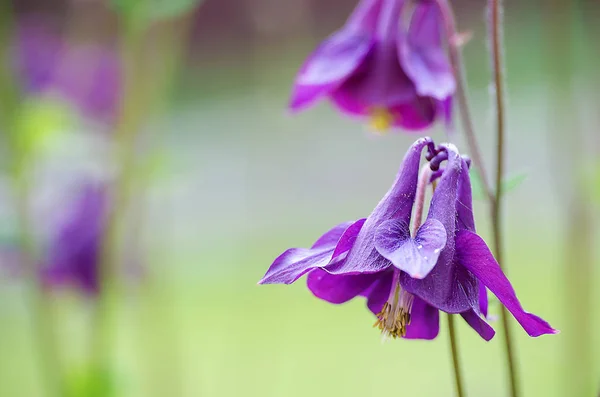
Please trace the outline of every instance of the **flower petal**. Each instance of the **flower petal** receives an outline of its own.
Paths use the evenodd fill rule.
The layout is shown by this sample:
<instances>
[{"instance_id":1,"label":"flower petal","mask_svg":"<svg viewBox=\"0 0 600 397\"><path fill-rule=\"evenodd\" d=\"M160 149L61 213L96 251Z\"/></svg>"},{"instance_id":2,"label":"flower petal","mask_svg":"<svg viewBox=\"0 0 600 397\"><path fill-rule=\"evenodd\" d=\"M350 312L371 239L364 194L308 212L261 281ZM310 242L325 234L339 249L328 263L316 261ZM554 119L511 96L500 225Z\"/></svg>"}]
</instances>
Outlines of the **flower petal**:
<instances>
[{"instance_id":1,"label":"flower petal","mask_svg":"<svg viewBox=\"0 0 600 397\"><path fill-rule=\"evenodd\" d=\"M472 191L468 164L464 158L462 158L462 167L463 171L459 177L458 186L458 198L456 202L457 226L457 230L463 230L463 229L475 232L475 226L472 202Z\"/></svg>"},{"instance_id":2,"label":"flower petal","mask_svg":"<svg viewBox=\"0 0 600 397\"><path fill-rule=\"evenodd\" d=\"M472 310L461 313L461 315L466 322L485 340L488 341L494 337L495 333L494 329L488 324Z\"/></svg>"},{"instance_id":3,"label":"flower petal","mask_svg":"<svg viewBox=\"0 0 600 397\"><path fill-rule=\"evenodd\" d=\"M259 282L259 284L269 284L278 283L291 284L304 274L314 268L325 266L331 261L334 250L338 241L341 237L346 229L355 223L352 222L346 222L336 226L323 235L310 249L300 248L292 248L287 250L278 257L277 257L264 276Z\"/></svg>"},{"instance_id":4,"label":"flower petal","mask_svg":"<svg viewBox=\"0 0 600 397\"><path fill-rule=\"evenodd\" d=\"M369 288L375 282L379 279L381 275L377 273L370 274L348 275L332 275L321 269L316 269L309 273L307 279L307 286L316 297L335 304L340 304L349 301Z\"/></svg>"},{"instance_id":5,"label":"flower petal","mask_svg":"<svg viewBox=\"0 0 600 397\"><path fill-rule=\"evenodd\" d=\"M415 87L409 77L405 74L398 61L395 49L394 43L384 42L377 42L369 54L365 59L360 71L345 81L332 93L332 98L338 107L347 112L359 115L367 115L376 109L390 109L395 106L412 102L416 97Z\"/></svg>"},{"instance_id":6,"label":"flower petal","mask_svg":"<svg viewBox=\"0 0 600 397\"><path fill-rule=\"evenodd\" d=\"M388 192L369 216L362 227L356 239L345 260L336 262L326 266L325 270L333 274L377 273L391 266L390 262L379 254L375 247L375 234L380 224L390 219L399 220L408 230L414 199L415 199L421 154L424 147L432 143L431 138L421 138L414 143L407 153L399 170L394 183Z\"/></svg>"},{"instance_id":7,"label":"flower petal","mask_svg":"<svg viewBox=\"0 0 600 397\"><path fill-rule=\"evenodd\" d=\"M366 32L347 29L342 29L329 37L313 52L301 68L295 82L289 106L292 110L299 110L308 106L324 95L329 94L353 74L363 62L371 50L374 44L374 37Z\"/></svg>"},{"instance_id":8,"label":"flower petal","mask_svg":"<svg viewBox=\"0 0 600 397\"><path fill-rule=\"evenodd\" d=\"M460 177L465 171L462 165L463 161L454 145L447 144L439 146L446 151L440 152L440 156L447 157L448 161L432 198L427 219L434 219L441 222L446 232L446 244L440 255L436 264L428 275L422 279L411 278L406 274L401 274L401 285L409 292L419 297L440 310L450 313L461 313L477 306L479 289L477 278L463 267L459 265L455 257L456 205Z\"/></svg>"},{"instance_id":9,"label":"flower petal","mask_svg":"<svg viewBox=\"0 0 600 397\"><path fill-rule=\"evenodd\" d=\"M487 290L484 284L483 283L479 283L479 308L484 317L487 318L488 314L488 303Z\"/></svg>"},{"instance_id":10,"label":"flower petal","mask_svg":"<svg viewBox=\"0 0 600 397\"><path fill-rule=\"evenodd\" d=\"M337 243L333 254L331 259L334 259L345 253L351 249L355 242L359 233L363 226L367 218L362 218L348 226L339 239Z\"/></svg>"},{"instance_id":11,"label":"flower petal","mask_svg":"<svg viewBox=\"0 0 600 397\"><path fill-rule=\"evenodd\" d=\"M399 58L406 73L415 84L417 93L422 96L430 96L438 100L444 100L454 93L456 84L453 72L441 42L441 34L440 27L444 25L440 13L438 5L434 2L419 2L414 11L412 16L408 34L404 40L400 40L398 48Z\"/></svg>"},{"instance_id":12,"label":"flower petal","mask_svg":"<svg viewBox=\"0 0 600 397\"><path fill-rule=\"evenodd\" d=\"M375 235L375 247L382 256L388 259L399 269L409 274L411 277L421 279L428 275L435 265L442 249L446 243L446 232L442 224L438 221L434 219L428 219L418 230L414 240L408 235L406 226L397 220L390 220L383 223L379 226Z\"/></svg>"},{"instance_id":13,"label":"flower petal","mask_svg":"<svg viewBox=\"0 0 600 397\"><path fill-rule=\"evenodd\" d=\"M546 334L555 334L559 332L554 329L544 320L530 313L524 311L510 282L504 274L484 241L476 234L470 231L464 230L458 232L456 237L458 258L460 263L471 272L488 288L495 294L503 305L512 313L515 318L529 335L535 337Z\"/></svg>"},{"instance_id":14,"label":"flower petal","mask_svg":"<svg viewBox=\"0 0 600 397\"><path fill-rule=\"evenodd\" d=\"M403 128L410 131L417 131L431 126L435 120L438 114L440 109L432 98L428 97L420 97L416 96L412 101L396 105L390 108L389 111L394 118L393 125Z\"/></svg>"},{"instance_id":15,"label":"flower petal","mask_svg":"<svg viewBox=\"0 0 600 397\"><path fill-rule=\"evenodd\" d=\"M390 269L378 274L381 276L370 287L361 293L361 295L367 297L367 306L372 313L376 315L381 311L391 292L394 270Z\"/></svg>"},{"instance_id":16,"label":"flower petal","mask_svg":"<svg viewBox=\"0 0 600 397\"><path fill-rule=\"evenodd\" d=\"M356 223L356 222L349 221L337 225L331 229L323 235L313 244L311 248L315 249L322 248L330 248L335 247L338 242L349 227ZM362 221L364 222L364 218Z\"/></svg>"},{"instance_id":17,"label":"flower petal","mask_svg":"<svg viewBox=\"0 0 600 397\"><path fill-rule=\"evenodd\" d=\"M406 327L406 334L403 338L410 339L420 339L431 340L437 337L439 330L439 310L429 305L425 302L417 297L415 297L412 305L411 318L410 324Z\"/></svg>"}]
</instances>

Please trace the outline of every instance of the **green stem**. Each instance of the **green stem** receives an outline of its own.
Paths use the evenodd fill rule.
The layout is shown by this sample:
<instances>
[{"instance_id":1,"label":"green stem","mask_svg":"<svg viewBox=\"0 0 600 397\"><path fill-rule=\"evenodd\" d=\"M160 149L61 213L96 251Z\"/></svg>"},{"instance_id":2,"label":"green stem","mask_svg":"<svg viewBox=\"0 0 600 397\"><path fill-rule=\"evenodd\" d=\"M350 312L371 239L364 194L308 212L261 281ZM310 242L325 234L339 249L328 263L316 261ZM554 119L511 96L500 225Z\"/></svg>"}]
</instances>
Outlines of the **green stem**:
<instances>
[{"instance_id":1,"label":"green stem","mask_svg":"<svg viewBox=\"0 0 600 397\"><path fill-rule=\"evenodd\" d=\"M28 174L30 159L28 148L24 143L24 138L18 130L18 121L22 98L11 69L12 61L9 52L13 29L13 11L11 2L1 2L0 7L0 128L5 140L5 144L10 150L10 176L15 195L19 246L21 264L27 280L27 299L31 317L34 351L37 357L42 384L41 388L48 397L63 397L61 369L58 346L54 331L54 323L52 303L44 293L40 284L39 269L34 242L32 236L29 215L30 187Z\"/></svg>"},{"instance_id":2,"label":"green stem","mask_svg":"<svg viewBox=\"0 0 600 397\"><path fill-rule=\"evenodd\" d=\"M449 337L450 341L451 353L453 364L456 393L457 397L465 397L462 378L462 373L458 350L457 339L454 322L454 314L447 314L448 324Z\"/></svg>"},{"instance_id":3,"label":"green stem","mask_svg":"<svg viewBox=\"0 0 600 397\"><path fill-rule=\"evenodd\" d=\"M142 31L127 24L126 30L121 45L121 58L123 66L123 88L121 112L115 128L116 154L116 163L118 167L118 174L112 190L112 205L108 215L102 241L102 247L99 260L100 286L100 295L96 304L96 311L93 330L95 334L92 355L92 361L96 370L105 371L109 370L112 359L112 349L114 345L116 325L113 316L116 310L116 304L119 292L120 252L120 223L125 217L134 177L134 161L136 136L139 129L141 104L139 67L138 56L139 48L138 44L142 37Z\"/></svg>"},{"instance_id":4,"label":"green stem","mask_svg":"<svg viewBox=\"0 0 600 397\"><path fill-rule=\"evenodd\" d=\"M496 145L496 164L495 197L492 203L491 216L493 228L493 244L495 257L501 267L505 270L505 266L503 258L502 209L503 188L502 183L504 175L505 127L504 72L504 65L502 45L502 5L501 0L489 0L488 4L489 10L489 33L491 44L491 51L495 107L497 144ZM519 396L519 384L514 345L509 322L509 315L507 309L502 306L501 316L504 338L505 351L509 376L511 396L515 397Z\"/></svg>"},{"instance_id":5,"label":"green stem","mask_svg":"<svg viewBox=\"0 0 600 397\"><path fill-rule=\"evenodd\" d=\"M483 159L475 132L469 104L466 74L462 53L461 46L457 41L459 34L456 27L456 22L453 10L448 0L437 0L445 24L446 32L448 39L448 48L450 60L456 81L456 96L458 101L461 120L470 154L472 158L474 166L478 169L482 183L484 191L490 203L494 201L494 193L488 180Z\"/></svg>"}]
</instances>

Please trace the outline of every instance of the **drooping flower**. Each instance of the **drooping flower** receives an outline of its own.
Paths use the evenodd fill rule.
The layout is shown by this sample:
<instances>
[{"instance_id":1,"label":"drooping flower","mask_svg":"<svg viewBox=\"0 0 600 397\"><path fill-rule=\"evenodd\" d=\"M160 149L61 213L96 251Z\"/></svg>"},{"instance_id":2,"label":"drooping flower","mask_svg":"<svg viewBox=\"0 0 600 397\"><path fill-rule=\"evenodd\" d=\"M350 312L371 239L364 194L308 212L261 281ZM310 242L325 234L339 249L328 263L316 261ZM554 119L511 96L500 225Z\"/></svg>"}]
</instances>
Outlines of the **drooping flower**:
<instances>
[{"instance_id":1,"label":"drooping flower","mask_svg":"<svg viewBox=\"0 0 600 397\"><path fill-rule=\"evenodd\" d=\"M351 16L343 27L324 41L310 56L301 68L296 79L289 106L293 110L303 109L323 97L329 97L341 111L353 115L370 117L373 128L382 130L394 125L410 130L418 130L429 126L439 117L449 118L452 95L455 89L455 81L443 47L441 28L443 24L436 2L421 1L414 6L408 27L402 23L403 16L409 14L404 0L361 0Z\"/></svg>"},{"instance_id":2,"label":"drooping flower","mask_svg":"<svg viewBox=\"0 0 600 397\"><path fill-rule=\"evenodd\" d=\"M90 185L85 185L74 199L73 205L64 214L54 234L51 238L42 272L42 279L45 284L52 287L69 285L75 287L89 295L96 295L99 290L99 257L108 201L104 186Z\"/></svg>"},{"instance_id":3,"label":"drooping flower","mask_svg":"<svg viewBox=\"0 0 600 397\"><path fill-rule=\"evenodd\" d=\"M439 332L439 311L461 315L474 330L487 340L494 336L494 331L485 320L487 313L487 289L491 290L514 316L530 336L557 333L550 325L540 318L523 310L510 283L503 273L484 242L475 232L467 161L461 157L455 147L449 144L432 150L433 143L428 137L417 141L407 153L393 185L368 218L339 225L325 234L309 249L289 249L277 258L259 283L291 283L308 272L308 286L315 296L329 302L339 304L360 296L366 297L368 307L377 317L376 323L386 336L433 340ZM410 233L411 215L416 193L421 152L427 145L432 165L448 160L431 201L427 218L414 234Z\"/></svg>"},{"instance_id":4,"label":"drooping flower","mask_svg":"<svg viewBox=\"0 0 600 397\"><path fill-rule=\"evenodd\" d=\"M121 91L120 61L113 50L97 45L86 45L70 43L51 30L42 18L31 18L20 23L16 42L16 69L26 90L33 94L47 94L56 95L70 103L86 116L99 120L110 121L115 117Z\"/></svg>"}]
</instances>

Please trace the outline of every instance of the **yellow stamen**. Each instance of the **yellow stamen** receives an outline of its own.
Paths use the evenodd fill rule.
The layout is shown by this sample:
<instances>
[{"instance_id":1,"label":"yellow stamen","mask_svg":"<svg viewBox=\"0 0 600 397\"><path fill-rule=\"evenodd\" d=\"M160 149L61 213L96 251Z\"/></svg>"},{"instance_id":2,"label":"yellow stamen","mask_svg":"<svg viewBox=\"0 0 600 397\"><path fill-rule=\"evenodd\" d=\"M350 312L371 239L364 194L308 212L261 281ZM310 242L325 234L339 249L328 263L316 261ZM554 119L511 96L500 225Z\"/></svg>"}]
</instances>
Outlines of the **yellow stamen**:
<instances>
[{"instance_id":1,"label":"yellow stamen","mask_svg":"<svg viewBox=\"0 0 600 397\"><path fill-rule=\"evenodd\" d=\"M381 330L384 337L390 337L394 339L405 336L406 334L406 327L410 324L411 318L411 312L414 296L406 291L402 290L401 286L397 284L393 294L384 305L382 309L377 315L377 320L373 326L373 327L377 327Z\"/></svg>"},{"instance_id":2,"label":"yellow stamen","mask_svg":"<svg viewBox=\"0 0 600 397\"><path fill-rule=\"evenodd\" d=\"M394 117L391 112L387 109L382 107L374 107L370 112L370 117L369 128L374 132L381 135L385 134L394 122Z\"/></svg>"}]
</instances>

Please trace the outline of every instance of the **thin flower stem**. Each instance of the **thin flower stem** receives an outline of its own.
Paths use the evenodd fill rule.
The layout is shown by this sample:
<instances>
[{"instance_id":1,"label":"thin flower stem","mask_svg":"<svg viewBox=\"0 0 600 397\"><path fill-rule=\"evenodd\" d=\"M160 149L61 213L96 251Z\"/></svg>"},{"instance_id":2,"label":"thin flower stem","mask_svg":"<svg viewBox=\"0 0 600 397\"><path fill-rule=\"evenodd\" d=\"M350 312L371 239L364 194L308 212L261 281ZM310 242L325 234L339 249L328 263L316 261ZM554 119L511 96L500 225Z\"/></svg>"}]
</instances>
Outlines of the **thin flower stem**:
<instances>
[{"instance_id":1,"label":"thin flower stem","mask_svg":"<svg viewBox=\"0 0 600 397\"><path fill-rule=\"evenodd\" d=\"M431 169L428 163L421 168L416 191L415 202L415 209L413 225L413 237L415 236L422 222L422 218L424 209L424 205L426 190L430 180L432 173Z\"/></svg>"},{"instance_id":2,"label":"thin flower stem","mask_svg":"<svg viewBox=\"0 0 600 397\"><path fill-rule=\"evenodd\" d=\"M94 339L92 349L92 362L97 371L110 371L113 349L115 342L115 330L116 326L114 316L119 292L120 252L119 239L120 225L125 216L134 178L134 150L140 119L140 105L141 97L138 91L140 87L137 56L139 51L138 44L142 37L142 31L131 26L126 26L123 40L121 44L121 57L123 64L123 88L121 114L115 128L116 154L116 162L118 166L118 174L112 190L112 207L108 215L102 240L102 247L99 260L100 284L100 294L96 307L94 330Z\"/></svg>"},{"instance_id":3,"label":"thin flower stem","mask_svg":"<svg viewBox=\"0 0 600 397\"><path fill-rule=\"evenodd\" d=\"M496 156L495 198L492 202L492 215L494 254L500 266L504 268L503 255L502 216L502 202L503 194L502 185L504 170L505 132L504 68L502 45L502 5L501 0L488 0L489 15L492 64L494 93L496 116L496 133L497 137ZM512 335L509 322L508 311L503 307L501 311L501 320L504 333L504 341L509 377L510 388L512 397L519 397L519 390L518 371L516 367L516 360Z\"/></svg>"},{"instance_id":4,"label":"thin flower stem","mask_svg":"<svg viewBox=\"0 0 600 397\"><path fill-rule=\"evenodd\" d=\"M464 392L461 367L458 350L457 339L456 332L454 324L454 314L447 314L449 336L450 342L451 352L453 364L456 393L456 397L463 397L466 395Z\"/></svg>"},{"instance_id":5,"label":"thin flower stem","mask_svg":"<svg viewBox=\"0 0 600 397\"><path fill-rule=\"evenodd\" d=\"M469 103L466 75L462 53L461 45L458 41L459 34L456 27L456 22L453 10L448 0L437 0L444 21L448 39L448 49L451 63L456 81L456 96L458 100L461 119L471 157L475 166L478 169L485 195L491 203L495 200L493 191L487 175L484 162L474 129Z\"/></svg>"}]
</instances>

